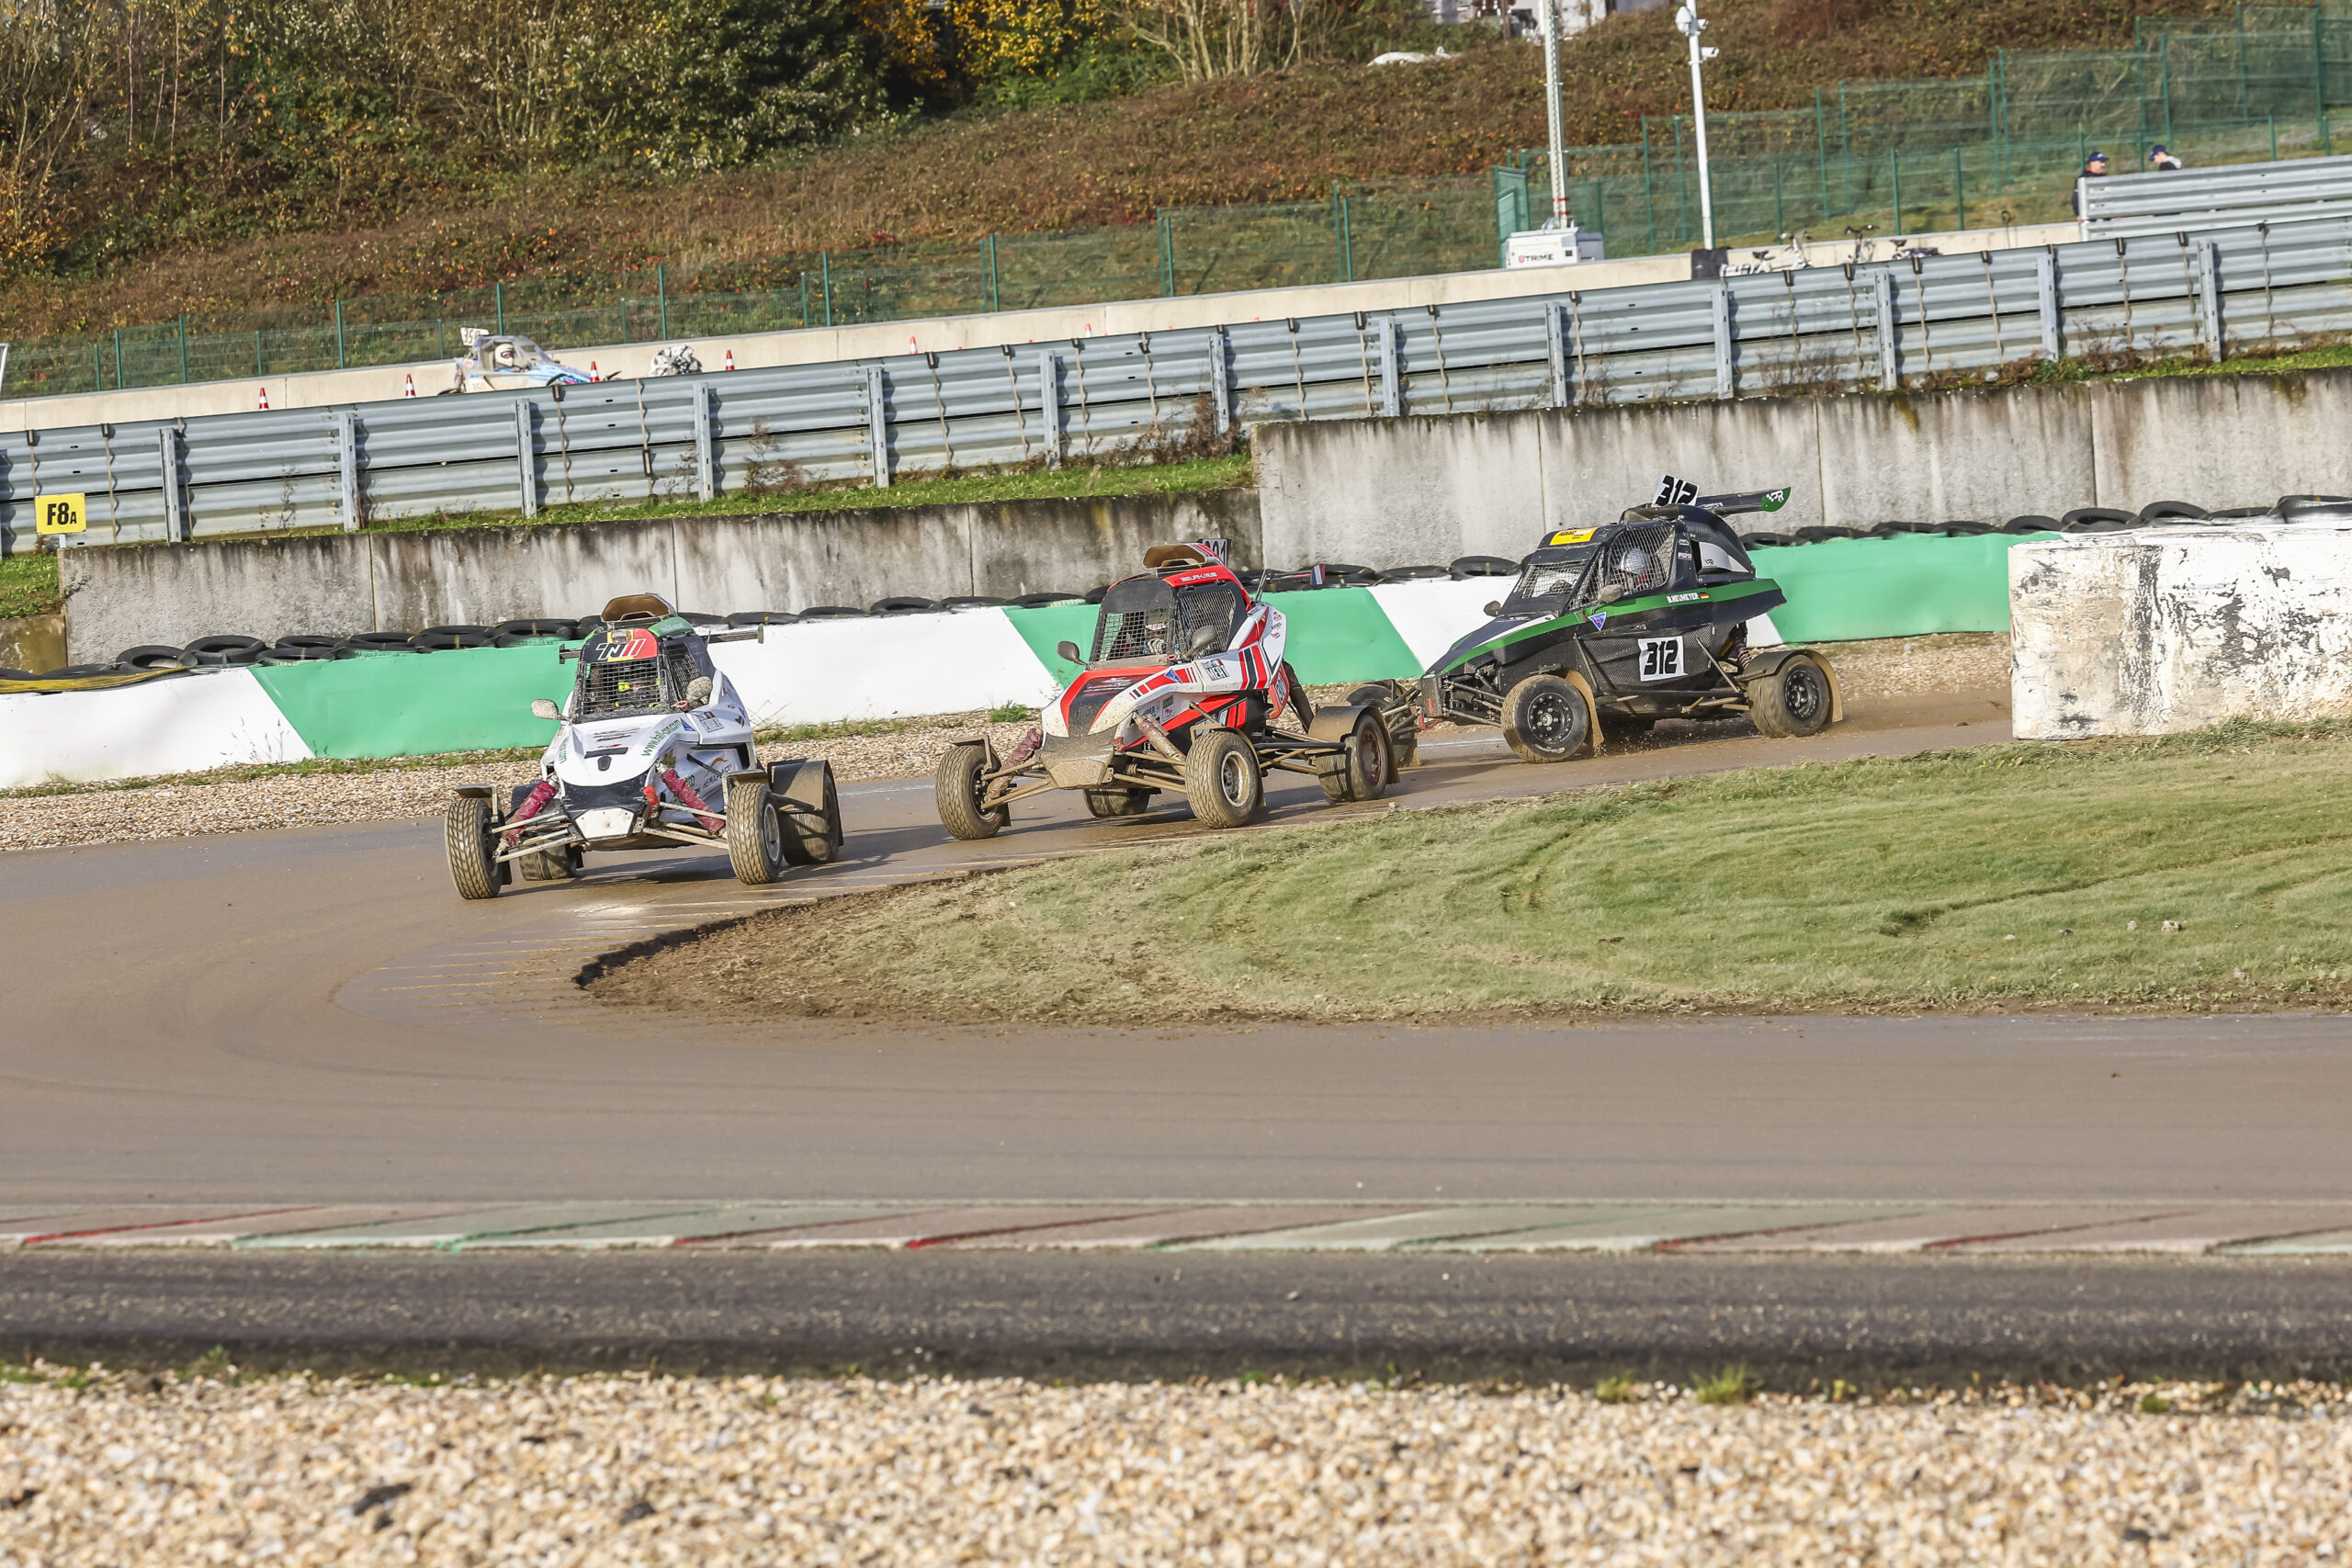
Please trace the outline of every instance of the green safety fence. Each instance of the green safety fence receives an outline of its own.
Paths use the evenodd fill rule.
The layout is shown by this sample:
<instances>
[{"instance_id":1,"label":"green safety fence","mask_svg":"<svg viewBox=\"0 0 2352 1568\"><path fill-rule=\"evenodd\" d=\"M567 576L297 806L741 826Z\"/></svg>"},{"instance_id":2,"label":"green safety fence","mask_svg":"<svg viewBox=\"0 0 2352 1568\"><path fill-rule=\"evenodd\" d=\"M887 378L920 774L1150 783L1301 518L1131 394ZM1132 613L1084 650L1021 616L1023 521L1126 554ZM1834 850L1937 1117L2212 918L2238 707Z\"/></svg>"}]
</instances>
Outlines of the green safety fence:
<instances>
[{"instance_id":1,"label":"green safety fence","mask_svg":"<svg viewBox=\"0 0 2352 1568\"><path fill-rule=\"evenodd\" d=\"M2334 153L2333 111L2352 103L2352 0L2325 0L2319 6L2250 0L2226 17L2139 17L2134 44L2123 50L1996 51L1982 77L1899 82L1849 82L1815 90L1809 107L1708 116L1711 195L1718 243L1751 242L1802 231L1826 241L1867 224L1879 236L2066 220L2074 180L2092 150L2109 152L2115 174L2142 169L2148 148L2160 143L2199 164ZM1659 254L1698 245L1702 231L1694 130L1688 115L1645 117L1633 141L1564 149L1562 175L1577 221L1603 234L1614 254ZM1526 209L1540 218L1552 196L1547 155L1524 149L1507 161L1533 179Z\"/></svg>"},{"instance_id":2,"label":"green safety fence","mask_svg":"<svg viewBox=\"0 0 2352 1568\"><path fill-rule=\"evenodd\" d=\"M1504 238L1544 220L1555 175L1544 152L1522 150L1486 176L1335 182L1326 198L1275 204L1160 209L1150 223L879 248L510 284L427 296L374 296L312 308L185 317L96 335L18 341L0 396L40 396L433 360L462 352L462 328L526 333L550 346L695 338L1469 270L1498 265ZM1981 77L1901 82L1849 82L1816 90L1808 107L1708 116L1711 193L1718 243L1744 243L1799 232L1827 242L1865 227L1876 237L2064 220L2075 176L2090 150L2109 152L2117 173L2143 168L2146 148L2162 141L2198 164L2333 153L2335 111L2352 105L2352 0L2246 0L2226 17L2140 17L2133 45L2121 50L1997 51ZM1697 246L1703 231L1693 129L1688 115L1644 117L1634 141L1566 149L1560 174L1576 217L1618 255L1665 254Z\"/></svg>"},{"instance_id":3,"label":"green safety fence","mask_svg":"<svg viewBox=\"0 0 2352 1568\"><path fill-rule=\"evenodd\" d=\"M698 267L657 266L616 275L570 277L424 296L369 296L313 310L187 316L93 336L18 341L7 362L6 396L44 396L426 361L462 355L464 329L526 334L548 346L668 341L1458 271L1495 265L1498 243L1493 177L1334 182L1329 198L1297 203L1162 209L1148 224L1016 235L990 234L971 244L932 243Z\"/></svg>"}]
</instances>

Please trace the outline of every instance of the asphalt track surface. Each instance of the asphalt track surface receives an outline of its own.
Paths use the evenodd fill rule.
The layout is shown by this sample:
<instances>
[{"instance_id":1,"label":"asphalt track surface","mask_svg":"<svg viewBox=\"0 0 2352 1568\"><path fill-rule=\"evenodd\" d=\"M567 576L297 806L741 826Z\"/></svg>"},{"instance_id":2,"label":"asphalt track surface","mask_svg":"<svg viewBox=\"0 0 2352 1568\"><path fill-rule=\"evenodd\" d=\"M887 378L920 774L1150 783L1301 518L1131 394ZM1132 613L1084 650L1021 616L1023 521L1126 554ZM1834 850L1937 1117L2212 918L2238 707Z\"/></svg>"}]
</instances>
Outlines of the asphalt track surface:
<instances>
[{"instance_id":1,"label":"asphalt track surface","mask_svg":"<svg viewBox=\"0 0 2352 1568\"><path fill-rule=\"evenodd\" d=\"M572 984L581 965L620 945L789 899L1198 831L1180 809L1130 823L1094 823L1065 795L1017 811L1014 830L978 846L947 840L922 780L845 788L850 841L841 865L746 890L715 856L609 856L578 885L523 885L483 905L451 892L435 824L288 830L0 856L0 909L20 938L0 1039L0 1201L20 1205L711 1199L1409 1202L1544 1200L2326 1202L2352 1191L2352 1140L2342 1137L2352 1033L2338 1017L1769 1019L1611 1025L1127 1030L718 1025L600 1009ZM232 1338L206 1313L244 1289L254 1334L290 1345L306 1300L350 1303L334 1344L533 1345L552 1356L573 1322L597 1345L759 1346L773 1360L862 1359L922 1330L922 1301L977 1288L956 1271L1021 1265L867 1259L842 1298L864 1304L820 1332L778 1325L773 1292L718 1289L692 1332L677 1322L679 1278L615 1254L517 1322L435 1317L452 1276L335 1273L410 1264L121 1255L8 1258L0 1268L0 1330L21 1345L160 1344ZM1333 1295L1370 1289L1346 1269L1441 1268L1431 1259L1234 1261L1236 1325L1177 1314L1166 1344L1114 1332L1149 1259L1059 1261L967 1340L978 1362L1026 1355L1226 1358L1397 1349L1467 1362L1534 1351L1576 1359L1591 1261L1550 1263L1436 1317L1356 1316L1363 1335L1334 1339L1329 1315L1260 1299L1250 1269L1334 1269ZM2068 1274L2009 1262L2041 1285L1979 1287L1992 1264L1918 1264L1883 1309L1912 1338L1875 1348L1848 1332L1849 1358L1920 1365L2007 1343L2021 1366L2156 1353L2202 1320L2204 1357L2301 1363L2350 1341L2342 1268L2329 1258L2135 1263L2171 1280L2175 1327L2135 1341L2132 1313L2075 1312L2055 1340L2017 1327L2060 1311ZM1807 743L1711 738L1538 770L1487 740L1430 750L1391 802L1406 807L1759 764L2006 739L2006 714L1958 702L1939 712L1869 715ZM1826 1324L1871 1316L1876 1262L1742 1264L1810 1280L1818 1319L1750 1314L1745 1348L1833 1344ZM1696 1284L1695 1261L1657 1259L1600 1289L1636 1341L1646 1291L1663 1347L1702 1343L1664 1325ZM1273 792L1272 822L1315 820L1334 809L1304 780ZM1552 1303L1541 1334L1525 1320L1532 1299ZM704 1270L814 1267L736 1260Z\"/></svg>"}]
</instances>

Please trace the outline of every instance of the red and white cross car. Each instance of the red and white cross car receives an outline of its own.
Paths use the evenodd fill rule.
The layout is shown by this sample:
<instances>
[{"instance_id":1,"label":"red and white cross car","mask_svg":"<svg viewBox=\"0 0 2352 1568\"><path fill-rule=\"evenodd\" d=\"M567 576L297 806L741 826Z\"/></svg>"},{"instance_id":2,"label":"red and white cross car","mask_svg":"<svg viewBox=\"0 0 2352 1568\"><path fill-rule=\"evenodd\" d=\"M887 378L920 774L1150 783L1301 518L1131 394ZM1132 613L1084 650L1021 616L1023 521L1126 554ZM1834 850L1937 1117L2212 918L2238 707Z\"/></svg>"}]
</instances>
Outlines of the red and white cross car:
<instances>
[{"instance_id":1,"label":"red and white cross car","mask_svg":"<svg viewBox=\"0 0 2352 1568\"><path fill-rule=\"evenodd\" d=\"M1102 818L1141 816L1159 790L1181 791L1199 821L1217 828L1241 826L1261 810L1265 772L1284 769L1316 776L1332 802L1376 799L1386 791L1396 771L1399 750L1383 705L1374 702L1312 708L1305 686L1285 660L1286 618L1272 605L1253 598L1214 542L1153 546L1145 556L1146 571L1111 585L1102 600L1090 650L1064 641L1057 651L1085 669L1040 715L1040 725L1001 759L985 736L958 740L942 757L935 781L940 819L959 840L989 838L1009 823L1011 802L1052 789L1080 789L1092 814Z\"/></svg>"}]
</instances>

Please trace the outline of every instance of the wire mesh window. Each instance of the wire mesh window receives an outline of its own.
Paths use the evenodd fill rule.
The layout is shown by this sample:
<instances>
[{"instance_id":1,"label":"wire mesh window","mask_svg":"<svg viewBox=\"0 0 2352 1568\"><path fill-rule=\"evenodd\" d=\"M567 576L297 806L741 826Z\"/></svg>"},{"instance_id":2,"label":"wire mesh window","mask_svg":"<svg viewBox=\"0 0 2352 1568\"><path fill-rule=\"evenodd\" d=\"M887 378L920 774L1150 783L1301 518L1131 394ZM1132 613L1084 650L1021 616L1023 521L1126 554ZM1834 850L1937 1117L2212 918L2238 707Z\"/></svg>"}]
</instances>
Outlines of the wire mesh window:
<instances>
[{"instance_id":1,"label":"wire mesh window","mask_svg":"<svg viewBox=\"0 0 2352 1568\"><path fill-rule=\"evenodd\" d=\"M1595 597L1613 585L1620 589L1624 599L1665 591L1672 584L1675 569L1675 529L1671 524L1630 526L1605 543L1596 566L1590 591Z\"/></svg>"},{"instance_id":2,"label":"wire mesh window","mask_svg":"<svg viewBox=\"0 0 2352 1568\"><path fill-rule=\"evenodd\" d=\"M1555 607L1575 590L1593 552L1589 547L1556 552L1544 552L1544 558L1529 561L1508 599L1506 609L1538 608L1547 604Z\"/></svg>"},{"instance_id":3,"label":"wire mesh window","mask_svg":"<svg viewBox=\"0 0 2352 1568\"><path fill-rule=\"evenodd\" d=\"M662 659L656 658L588 663L583 661L580 667L574 719L616 716L658 712L662 706Z\"/></svg>"},{"instance_id":4,"label":"wire mesh window","mask_svg":"<svg viewBox=\"0 0 2352 1568\"><path fill-rule=\"evenodd\" d=\"M1173 661L1187 658L1193 636L1204 626L1216 633L1215 648L1227 646L1243 613L1242 596L1231 583L1216 582L1197 585L1177 592L1161 581L1143 580L1118 585L1106 596L1098 621L1092 662L1158 660Z\"/></svg>"}]
</instances>

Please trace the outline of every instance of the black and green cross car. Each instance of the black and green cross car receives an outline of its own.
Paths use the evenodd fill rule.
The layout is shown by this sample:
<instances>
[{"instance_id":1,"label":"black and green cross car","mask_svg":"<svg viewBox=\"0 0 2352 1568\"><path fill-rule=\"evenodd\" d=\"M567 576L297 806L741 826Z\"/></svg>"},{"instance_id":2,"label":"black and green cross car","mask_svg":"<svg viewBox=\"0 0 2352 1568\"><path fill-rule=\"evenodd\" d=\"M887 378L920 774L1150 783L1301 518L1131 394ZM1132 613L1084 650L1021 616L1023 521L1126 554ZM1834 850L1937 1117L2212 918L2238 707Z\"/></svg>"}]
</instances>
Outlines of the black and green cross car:
<instances>
[{"instance_id":1,"label":"black and green cross car","mask_svg":"<svg viewBox=\"0 0 2352 1568\"><path fill-rule=\"evenodd\" d=\"M1562 761L1594 752L1606 739L1646 730L1662 717L1719 718L1746 713L1768 738L1814 735L1844 716L1837 680L1820 653L1799 648L1750 649L1747 622L1787 602L1776 582L1759 576L1724 513L1778 509L1785 490L1630 508L1615 524L1549 532L1529 557L1508 597L1486 606L1490 621L1447 649L1408 694L1419 721L1498 725L1512 750L1530 761Z\"/></svg>"}]
</instances>

